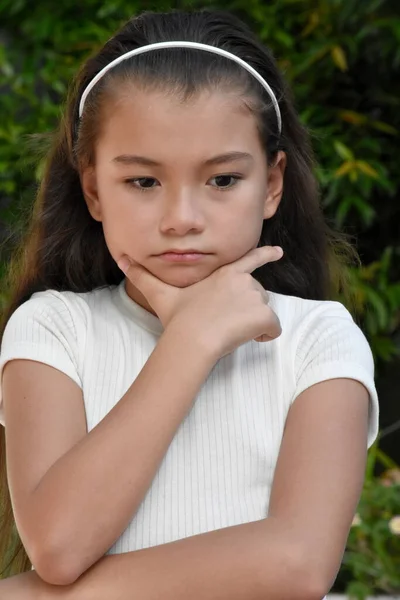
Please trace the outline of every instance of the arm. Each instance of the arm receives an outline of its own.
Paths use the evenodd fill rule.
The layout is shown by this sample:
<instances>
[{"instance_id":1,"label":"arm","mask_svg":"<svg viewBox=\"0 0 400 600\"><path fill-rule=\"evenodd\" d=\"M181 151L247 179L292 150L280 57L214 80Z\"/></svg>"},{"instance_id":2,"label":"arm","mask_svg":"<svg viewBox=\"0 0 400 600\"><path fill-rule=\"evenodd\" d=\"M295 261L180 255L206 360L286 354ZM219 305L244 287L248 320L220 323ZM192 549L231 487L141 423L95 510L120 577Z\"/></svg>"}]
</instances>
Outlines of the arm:
<instances>
[{"instance_id":1,"label":"arm","mask_svg":"<svg viewBox=\"0 0 400 600\"><path fill-rule=\"evenodd\" d=\"M167 329L136 379L118 403L92 431L86 434L71 423L79 400L75 398L71 409L71 386L75 384L62 373L43 364L32 362L18 367L19 360L6 365L4 376L7 426L10 442L10 488L13 496L16 519L22 540L36 570L41 578L52 584L69 584L100 559L123 532L142 501L175 434L215 361L201 345L201 340L187 342L180 330ZM39 467L43 474L39 477Z\"/></svg>"},{"instance_id":2,"label":"arm","mask_svg":"<svg viewBox=\"0 0 400 600\"><path fill-rule=\"evenodd\" d=\"M298 396L289 411L273 481L268 519L214 531L143 550L103 557L71 585L46 587L42 600L108 600L113 597L122 600L223 600L320 600L330 589L338 572L351 524L361 493L365 471L368 412L368 394L360 383L350 379L334 379L313 385Z\"/></svg>"},{"instance_id":3,"label":"arm","mask_svg":"<svg viewBox=\"0 0 400 600\"><path fill-rule=\"evenodd\" d=\"M281 526L279 521L272 518L205 533L166 544L128 553L106 556L101 559L73 583L65 586L52 585L39 580L36 574L28 573L0 582L10 586L4 590L9 592L8 600L33 600L31 593L36 592L35 600L108 600L160 600L241 600L321 600L321 595L313 587L304 566L304 558L294 543L287 543L287 529ZM25 589L27 595L20 595Z\"/></svg>"},{"instance_id":4,"label":"arm","mask_svg":"<svg viewBox=\"0 0 400 600\"><path fill-rule=\"evenodd\" d=\"M73 583L68 585L53 585L42 581L34 571L0 581L0 592L5 600L147 600L228 600L321 600L321 595L313 589L304 566L304 561L294 543L287 543L287 529L281 526L279 521L272 518L213 531L143 550L103 557Z\"/></svg>"},{"instance_id":5,"label":"arm","mask_svg":"<svg viewBox=\"0 0 400 600\"><path fill-rule=\"evenodd\" d=\"M284 522L294 537L300 538L307 558L307 570L317 581L316 587L321 590L321 596L328 593L335 580L341 564L353 518L362 492L366 468L369 407L369 395L367 389L358 381L348 378L337 378L314 384L297 396L289 411L278 459L271 493L268 516Z\"/></svg>"},{"instance_id":6,"label":"arm","mask_svg":"<svg viewBox=\"0 0 400 600\"><path fill-rule=\"evenodd\" d=\"M363 385L351 379L332 379L313 385L298 396L289 411L274 477L268 519L206 533L163 545L125 554L104 557L73 584L71 600L107 600L113 596L121 600L208 600L321 600L333 584L340 566L351 524L363 486L367 450L368 394Z\"/></svg>"}]
</instances>

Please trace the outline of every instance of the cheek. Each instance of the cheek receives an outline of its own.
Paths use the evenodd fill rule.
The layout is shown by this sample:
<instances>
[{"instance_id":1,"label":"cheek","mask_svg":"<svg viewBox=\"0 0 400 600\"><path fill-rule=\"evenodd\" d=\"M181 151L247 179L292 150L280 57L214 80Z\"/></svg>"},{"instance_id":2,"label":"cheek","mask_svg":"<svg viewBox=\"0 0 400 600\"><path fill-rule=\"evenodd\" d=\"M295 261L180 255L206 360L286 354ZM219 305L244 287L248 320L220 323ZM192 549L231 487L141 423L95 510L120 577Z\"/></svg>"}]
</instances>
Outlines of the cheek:
<instances>
[{"instance_id":1,"label":"cheek","mask_svg":"<svg viewBox=\"0 0 400 600\"><path fill-rule=\"evenodd\" d=\"M256 237L255 246L257 245L261 232L263 224L263 218L264 206L262 202L255 202L253 198L249 198L247 202L239 204L232 213L226 216L223 228L225 232L229 237L229 240L233 247L247 247L253 243Z\"/></svg>"},{"instance_id":2,"label":"cheek","mask_svg":"<svg viewBox=\"0 0 400 600\"><path fill-rule=\"evenodd\" d=\"M100 175L98 181L102 223L103 231L106 243L109 250L114 259L118 260L124 253L134 256L138 256L142 247L144 247L149 238L149 225L146 221L145 216L130 192L125 186L115 182L107 175L105 167L103 170L99 169Z\"/></svg>"},{"instance_id":3,"label":"cheek","mask_svg":"<svg viewBox=\"0 0 400 600\"><path fill-rule=\"evenodd\" d=\"M220 240L220 246L221 250L220 257L224 264L230 263L235 261L242 257L251 250L257 247L260 237L262 229L262 221L259 219L255 219L253 214L252 218L249 217L243 220L236 225L231 227Z\"/></svg>"},{"instance_id":4,"label":"cheek","mask_svg":"<svg viewBox=\"0 0 400 600\"><path fill-rule=\"evenodd\" d=\"M99 194L101 209L103 225L106 234L110 236L117 234L129 229L133 221L132 214L132 209L133 205L129 201L129 197L123 187L105 179L101 183L100 189L101 193Z\"/></svg>"},{"instance_id":5,"label":"cheek","mask_svg":"<svg viewBox=\"0 0 400 600\"><path fill-rule=\"evenodd\" d=\"M128 210L126 206L120 206L116 203L113 207L108 206L102 222L104 235L107 246L114 260L118 260L123 254L127 254L133 258L140 260L148 245L150 237L149 230L143 218L132 210Z\"/></svg>"},{"instance_id":6,"label":"cheek","mask_svg":"<svg viewBox=\"0 0 400 600\"><path fill-rule=\"evenodd\" d=\"M264 221L264 199L263 190L256 186L252 191L253 195L246 194L246 201L238 209L234 218L230 224L229 247L230 260L233 261L243 256L251 250L256 248L260 239Z\"/></svg>"}]
</instances>

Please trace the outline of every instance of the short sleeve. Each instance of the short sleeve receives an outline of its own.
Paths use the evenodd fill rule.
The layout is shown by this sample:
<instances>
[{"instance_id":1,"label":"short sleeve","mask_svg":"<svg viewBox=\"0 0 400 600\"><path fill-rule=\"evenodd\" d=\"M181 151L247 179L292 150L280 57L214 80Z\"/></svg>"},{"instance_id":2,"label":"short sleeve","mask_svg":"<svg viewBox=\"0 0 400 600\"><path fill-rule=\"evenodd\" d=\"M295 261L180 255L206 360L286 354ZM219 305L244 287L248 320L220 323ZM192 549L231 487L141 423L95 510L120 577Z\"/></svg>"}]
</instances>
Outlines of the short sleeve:
<instances>
[{"instance_id":1,"label":"short sleeve","mask_svg":"<svg viewBox=\"0 0 400 600\"><path fill-rule=\"evenodd\" d=\"M0 424L5 425L2 386L2 377L5 364L12 359L28 359L44 363L61 371L70 377L82 388L79 372L79 352L76 328L68 307L59 295L47 292L43 292L35 295L18 307L11 316L6 325L2 340L0 355Z\"/></svg>"},{"instance_id":2,"label":"short sleeve","mask_svg":"<svg viewBox=\"0 0 400 600\"><path fill-rule=\"evenodd\" d=\"M374 377L374 360L370 346L363 332L354 321L351 314L340 302L326 301L314 308L306 318L300 335L294 360L295 368L296 388L293 400L308 387L325 380L337 378L350 378L361 382L367 389L370 397L369 412L368 449L374 442L379 432L379 406Z\"/></svg>"}]
</instances>

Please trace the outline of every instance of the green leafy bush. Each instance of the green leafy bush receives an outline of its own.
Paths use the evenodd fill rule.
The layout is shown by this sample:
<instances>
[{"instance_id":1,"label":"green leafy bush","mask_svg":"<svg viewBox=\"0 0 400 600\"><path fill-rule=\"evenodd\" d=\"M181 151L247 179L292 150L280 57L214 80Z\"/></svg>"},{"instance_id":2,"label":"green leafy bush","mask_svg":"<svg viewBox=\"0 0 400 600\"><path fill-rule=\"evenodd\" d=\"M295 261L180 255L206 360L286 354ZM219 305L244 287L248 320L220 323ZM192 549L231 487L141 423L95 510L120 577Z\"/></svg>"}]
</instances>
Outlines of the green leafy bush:
<instances>
[{"instance_id":1,"label":"green leafy bush","mask_svg":"<svg viewBox=\"0 0 400 600\"><path fill-rule=\"evenodd\" d=\"M379 450L377 441L369 452L365 485L347 542L347 546L343 557L341 574L348 578L349 582L346 586L346 594L359 600L364 600L377 591L393 594L400 592L400 468L389 458ZM381 462L387 469L381 477L375 477L373 473L376 460Z\"/></svg>"}]
</instances>

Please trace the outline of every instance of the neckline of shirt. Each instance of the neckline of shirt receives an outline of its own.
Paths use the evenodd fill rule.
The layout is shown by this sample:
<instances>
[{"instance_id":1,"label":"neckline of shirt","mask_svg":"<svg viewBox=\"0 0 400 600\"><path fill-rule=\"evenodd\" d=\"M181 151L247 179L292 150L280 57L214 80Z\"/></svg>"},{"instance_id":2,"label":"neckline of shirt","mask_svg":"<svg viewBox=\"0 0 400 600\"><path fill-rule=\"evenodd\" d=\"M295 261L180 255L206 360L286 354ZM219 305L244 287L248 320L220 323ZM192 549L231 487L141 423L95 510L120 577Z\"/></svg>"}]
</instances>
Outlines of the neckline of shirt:
<instances>
[{"instance_id":1,"label":"neckline of shirt","mask_svg":"<svg viewBox=\"0 0 400 600\"><path fill-rule=\"evenodd\" d=\"M125 284L126 278L124 278L117 287L119 297L123 305L131 317L143 327L153 333L160 335L165 330L159 318L148 311L129 296L126 291Z\"/></svg>"}]
</instances>

